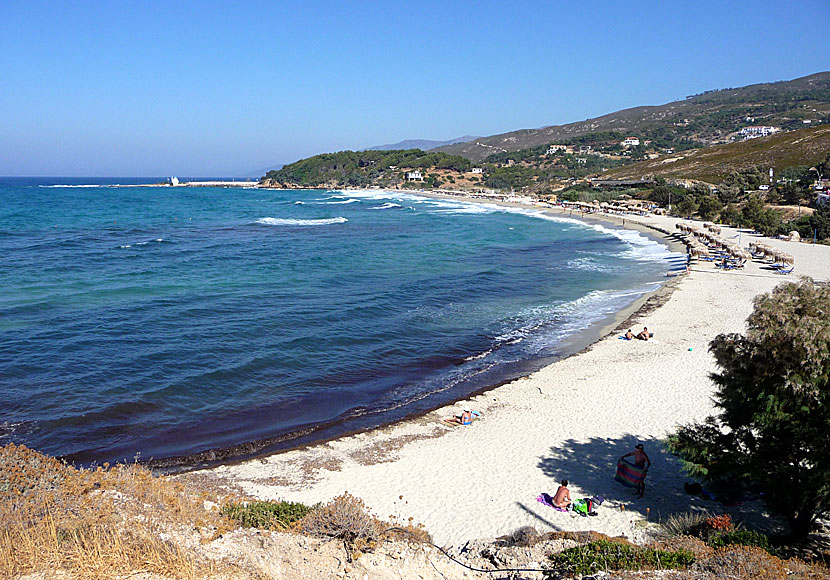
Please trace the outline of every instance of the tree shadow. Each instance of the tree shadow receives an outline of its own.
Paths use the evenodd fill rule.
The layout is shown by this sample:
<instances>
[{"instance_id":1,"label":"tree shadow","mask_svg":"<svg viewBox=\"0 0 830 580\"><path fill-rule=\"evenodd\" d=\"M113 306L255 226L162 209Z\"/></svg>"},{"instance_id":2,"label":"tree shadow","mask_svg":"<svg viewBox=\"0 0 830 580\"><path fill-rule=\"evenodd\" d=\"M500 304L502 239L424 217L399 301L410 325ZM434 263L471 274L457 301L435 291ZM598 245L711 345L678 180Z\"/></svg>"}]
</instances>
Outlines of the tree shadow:
<instances>
[{"instance_id":1,"label":"tree shadow","mask_svg":"<svg viewBox=\"0 0 830 580\"><path fill-rule=\"evenodd\" d=\"M742 521L755 527L775 527L779 523L767 515L758 501L748 502L741 506L727 507L720 503L687 494L683 484L694 480L683 471L681 461L667 451L662 440L655 438L641 438L628 434L616 439L592 438L587 441L567 440L560 445L551 449L549 455L539 460L538 467L557 484L563 479L569 480L572 499L600 495L608 501L604 506L618 509L622 504L625 510L636 513L653 522L663 521L671 514L693 511L709 511L713 513L730 513L736 521ZM633 489L615 481L617 461L623 455L632 451L637 443L643 444L651 462L645 482L645 493L643 498L635 497Z\"/></svg>"},{"instance_id":2,"label":"tree shadow","mask_svg":"<svg viewBox=\"0 0 830 580\"><path fill-rule=\"evenodd\" d=\"M527 506L521 502L516 502L516 504L519 508L532 517L540 523L550 528L555 531L561 531L564 529L559 525L555 524L546 518L542 517L540 514L530 507Z\"/></svg>"}]
</instances>

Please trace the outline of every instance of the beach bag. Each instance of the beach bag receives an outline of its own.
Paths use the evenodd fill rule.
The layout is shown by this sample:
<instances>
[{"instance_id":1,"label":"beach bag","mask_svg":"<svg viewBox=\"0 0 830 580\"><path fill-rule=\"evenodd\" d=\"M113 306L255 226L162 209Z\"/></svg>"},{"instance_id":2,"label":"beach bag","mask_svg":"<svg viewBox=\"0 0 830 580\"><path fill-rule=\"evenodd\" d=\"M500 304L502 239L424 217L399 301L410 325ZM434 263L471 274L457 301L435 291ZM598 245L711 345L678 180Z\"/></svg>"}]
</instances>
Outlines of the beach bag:
<instances>
[{"instance_id":1,"label":"beach bag","mask_svg":"<svg viewBox=\"0 0 830 580\"><path fill-rule=\"evenodd\" d=\"M587 498L574 500L571 505L574 512L586 518L593 510L592 500Z\"/></svg>"}]
</instances>

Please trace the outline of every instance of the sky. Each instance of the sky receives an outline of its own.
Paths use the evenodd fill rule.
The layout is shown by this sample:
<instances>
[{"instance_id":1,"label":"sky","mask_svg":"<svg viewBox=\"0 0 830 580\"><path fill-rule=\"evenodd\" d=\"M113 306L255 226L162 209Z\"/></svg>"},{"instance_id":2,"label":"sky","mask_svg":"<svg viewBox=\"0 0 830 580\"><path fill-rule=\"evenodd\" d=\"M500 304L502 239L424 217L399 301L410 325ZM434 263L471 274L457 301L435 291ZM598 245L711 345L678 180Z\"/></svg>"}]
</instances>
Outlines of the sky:
<instances>
[{"instance_id":1,"label":"sky","mask_svg":"<svg viewBox=\"0 0 830 580\"><path fill-rule=\"evenodd\" d=\"M829 0L622 2L615 0L512 2L473 1L359 2L308 0L301 2L152 2L51 2L0 0L0 176L244 176L315 154L419 138L443 140L469 134L481 136L582 120L633 106L665 103L707 90L796 78L830 69Z\"/></svg>"}]
</instances>

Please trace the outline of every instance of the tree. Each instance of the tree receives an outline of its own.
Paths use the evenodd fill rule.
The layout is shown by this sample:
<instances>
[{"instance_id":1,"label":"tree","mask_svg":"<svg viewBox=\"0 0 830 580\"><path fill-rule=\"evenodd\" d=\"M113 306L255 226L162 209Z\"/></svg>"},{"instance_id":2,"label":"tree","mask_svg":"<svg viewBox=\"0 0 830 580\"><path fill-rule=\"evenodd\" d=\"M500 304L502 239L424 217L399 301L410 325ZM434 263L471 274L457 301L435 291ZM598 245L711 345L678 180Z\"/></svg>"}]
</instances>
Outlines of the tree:
<instances>
[{"instance_id":1,"label":"tree","mask_svg":"<svg viewBox=\"0 0 830 580\"><path fill-rule=\"evenodd\" d=\"M693 198L684 196L675 206L674 209L678 214L684 217L689 218L698 210L698 204Z\"/></svg>"},{"instance_id":2,"label":"tree","mask_svg":"<svg viewBox=\"0 0 830 580\"><path fill-rule=\"evenodd\" d=\"M825 203L818 206L817 210L809 218L809 225L811 230L810 235L812 235L814 231L817 239L823 240L829 238L830 238L830 204Z\"/></svg>"},{"instance_id":3,"label":"tree","mask_svg":"<svg viewBox=\"0 0 830 580\"><path fill-rule=\"evenodd\" d=\"M816 519L830 512L830 286L814 284L808 277L799 282L785 284L755 299L755 309L748 319L746 335L721 333L709 345L721 372L710 375L716 386L715 404L719 412L702 422L684 425L667 440L670 451L682 458L688 471L711 482L714 489L739 484L762 493L767 507L786 518L793 537L805 537Z\"/></svg>"},{"instance_id":4,"label":"tree","mask_svg":"<svg viewBox=\"0 0 830 580\"><path fill-rule=\"evenodd\" d=\"M761 216L765 209L765 205L759 197L752 195L747 201L741 211L741 223L746 226L755 228L756 224L761 221Z\"/></svg>"},{"instance_id":5,"label":"tree","mask_svg":"<svg viewBox=\"0 0 830 580\"><path fill-rule=\"evenodd\" d=\"M698 213L703 220L712 221L716 219L720 213L723 205L719 199L713 195L707 194L699 197L699 204Z\"/></svg>"},{"instance_id":6,"label":"tree","mask_svg":"<svg viewBox=\"0 0 830 580\"><path fill-rule=\"evenodd\" d=\"M725 224L732 225L737 225L740 220L741 214L739 210L733 205L728 205L721 211L720 218L720 222Z\"/></svg>"}]
</instances>

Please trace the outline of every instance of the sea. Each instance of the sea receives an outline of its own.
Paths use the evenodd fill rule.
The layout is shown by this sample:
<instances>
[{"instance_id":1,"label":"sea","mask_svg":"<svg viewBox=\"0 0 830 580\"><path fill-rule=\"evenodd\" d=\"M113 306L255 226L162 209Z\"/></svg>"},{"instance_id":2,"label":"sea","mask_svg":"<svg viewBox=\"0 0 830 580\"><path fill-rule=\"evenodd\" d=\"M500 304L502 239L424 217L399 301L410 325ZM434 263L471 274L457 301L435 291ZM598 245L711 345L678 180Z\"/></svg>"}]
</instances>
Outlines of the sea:
<instances>
[{"instance_id":1,"label":"sea","mask_svg":"<svg viewBox=\"0 0 830 580\"><path fill-rule=\"evenodd\" d=\"M435 198L400 191L278 190L250 188L134 186L161 181L156 178L0 178L0 444L17 443L81 464L140 460L168 469L221 462L294 447L382 425L425 412L531 372L587 346L616 314L665 281L667 272L684 268L684 257L648 235L557 213Z\"/></svg>"}]
</instances>

